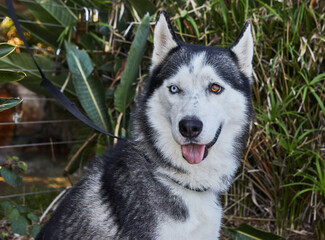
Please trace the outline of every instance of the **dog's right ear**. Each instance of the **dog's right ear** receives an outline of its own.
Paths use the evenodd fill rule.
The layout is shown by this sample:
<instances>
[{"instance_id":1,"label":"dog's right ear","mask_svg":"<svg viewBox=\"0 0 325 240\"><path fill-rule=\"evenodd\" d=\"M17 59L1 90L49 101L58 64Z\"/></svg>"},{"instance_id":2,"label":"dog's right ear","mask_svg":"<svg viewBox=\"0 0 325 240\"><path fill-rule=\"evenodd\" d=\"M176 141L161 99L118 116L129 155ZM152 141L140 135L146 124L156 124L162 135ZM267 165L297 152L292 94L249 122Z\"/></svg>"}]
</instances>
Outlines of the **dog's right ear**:
<instances>
[{"instance_id":1,"label":"dog's right ear","mask_svg":"<svg viewBox=\"0 0 325 240\"><path fill-rule=\"evenodd\" d=\"M152 58L152 67L154 67L160 64L167 55L169 52L171 50L179 45L175 33L172 28L168 15L166 11L161 11L158 17L154 32L154 48Z\"/></svg>"}]
</instances>

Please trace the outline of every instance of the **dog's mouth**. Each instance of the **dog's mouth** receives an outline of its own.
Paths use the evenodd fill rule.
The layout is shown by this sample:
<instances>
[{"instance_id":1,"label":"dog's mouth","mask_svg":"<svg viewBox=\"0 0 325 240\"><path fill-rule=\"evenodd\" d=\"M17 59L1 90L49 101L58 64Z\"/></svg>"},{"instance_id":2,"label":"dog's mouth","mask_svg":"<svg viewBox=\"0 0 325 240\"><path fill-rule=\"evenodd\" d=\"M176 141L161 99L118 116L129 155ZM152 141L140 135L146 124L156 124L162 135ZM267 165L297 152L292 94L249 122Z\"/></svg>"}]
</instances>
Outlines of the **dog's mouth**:
<instances>
[{"instance_id":1,"label":"dog's mouth","mask_svg":"<svg viewBox=\"0 0 325 240\"><path fill-rule=\"evenodd\" d=\"M181 149L183 157L188 163L193 164L197 164L201 162L208 156L209 150L217 141L221 131L222 127L222 125L220 125L212 141L205 145L198 144L192 143L184 145L181 146Z\"/></svg>"}]
</instances>

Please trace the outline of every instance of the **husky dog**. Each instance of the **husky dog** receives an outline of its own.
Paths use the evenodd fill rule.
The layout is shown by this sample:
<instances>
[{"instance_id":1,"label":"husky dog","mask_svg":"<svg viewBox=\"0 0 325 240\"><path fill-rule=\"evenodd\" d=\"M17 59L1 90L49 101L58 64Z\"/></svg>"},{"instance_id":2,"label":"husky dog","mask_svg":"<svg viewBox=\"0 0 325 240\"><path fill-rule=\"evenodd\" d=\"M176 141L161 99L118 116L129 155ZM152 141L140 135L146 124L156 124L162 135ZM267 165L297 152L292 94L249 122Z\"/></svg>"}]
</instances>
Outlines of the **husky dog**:
<instances>
[{"instance_id":1,"label":"husky dog","mask_svg":"<svg viewBox=\"0 0 325 240\"><path fill-rule=\"evenodd\" d=\"M40 232L36 239L99 239L163 239L167 240L218 239L221 224L222 210L218 197L219 193L227 190L231 184L233 176L240 162L241 153L245 145L249 126L253 115L251 99L253 43L250 22L246 23L238 38L229 49L201 46L184 43L177 39L166 12L162 12L159 16L154 33L154 48L150 72L151 76L144 91L137 100L137 107L133 116L133 138L121 140L103 156L94 161L88 172L79 183L74 186L61 202L49 221Z\"/></svg>"}]
</instances>

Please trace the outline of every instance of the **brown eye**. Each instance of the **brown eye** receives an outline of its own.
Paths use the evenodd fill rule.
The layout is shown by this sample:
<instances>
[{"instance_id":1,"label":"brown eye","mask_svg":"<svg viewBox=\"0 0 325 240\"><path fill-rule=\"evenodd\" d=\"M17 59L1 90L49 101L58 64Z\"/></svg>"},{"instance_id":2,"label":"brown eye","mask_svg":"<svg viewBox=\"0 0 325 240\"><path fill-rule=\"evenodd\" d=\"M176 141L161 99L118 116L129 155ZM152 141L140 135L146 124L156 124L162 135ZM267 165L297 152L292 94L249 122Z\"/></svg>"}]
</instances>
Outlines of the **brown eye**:
<instances>
[{"instance_id":1,"label":"brown eye","mask_svg":"<svg viewBox=\"0 0 325 240\"><path fill-rule=\"evenodd\" d=\"M215 84L211 84L210 86L210 90L213 94L214 93L218 94L222 92L223 88L217 84L213 83Z\"/></svg>"}]
</instances>

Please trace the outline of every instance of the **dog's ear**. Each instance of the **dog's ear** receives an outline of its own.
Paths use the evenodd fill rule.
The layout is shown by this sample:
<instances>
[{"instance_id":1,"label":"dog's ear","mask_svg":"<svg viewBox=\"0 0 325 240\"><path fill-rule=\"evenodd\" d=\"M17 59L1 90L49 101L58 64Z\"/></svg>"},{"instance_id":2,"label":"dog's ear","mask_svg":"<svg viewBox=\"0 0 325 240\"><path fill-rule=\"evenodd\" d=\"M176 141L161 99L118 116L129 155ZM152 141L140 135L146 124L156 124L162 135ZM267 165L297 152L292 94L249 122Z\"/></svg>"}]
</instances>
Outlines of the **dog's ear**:
<instances>
[{"instance_id":1,"label":"dog's ear","mask_svg":"<svg viewBox=\"0 0 325 240\"><path fill-rule=\"evenodd\" d=\"M237 57L240 70L251 80L252 78L252 74L253 70L252 63L254 47L253 38L251 30L251 25L249 21L247 21L244 26L239 36L229 49L237 56L235 57Z\"/></svg>"},{"instance_id":2,"label":"dog's ear","mask_svg":"<svg viewBox=\"0 0 325 240\"><path fill-rule=\"evenodd\" d=\"M178 41L174 32L171 25L168 15L166 11L162 11L159 15L157 21L154 32L154 48L152 58L152 67L157 66L167 55L170 50L178 46Z\"/></svg>"}]
</instances>

